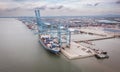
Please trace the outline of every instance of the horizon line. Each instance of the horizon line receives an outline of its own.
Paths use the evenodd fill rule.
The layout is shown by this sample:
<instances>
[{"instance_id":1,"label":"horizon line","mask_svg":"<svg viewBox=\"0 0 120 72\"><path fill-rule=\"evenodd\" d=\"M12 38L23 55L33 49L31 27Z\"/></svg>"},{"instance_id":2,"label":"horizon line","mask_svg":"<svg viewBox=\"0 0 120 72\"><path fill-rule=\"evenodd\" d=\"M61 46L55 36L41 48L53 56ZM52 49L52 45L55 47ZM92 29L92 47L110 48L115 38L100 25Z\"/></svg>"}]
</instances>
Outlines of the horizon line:
<instances>
[{"instance_id":1,"label":"horizon line","mask_svg":"<svg viewBox=\"0 0 120 72\"><path fill-rule=\"evenodd\" d=\"M82 16L89 17L94 17L98 16L105 17L103 16L108 17L115 17L113 16L118 17L116 16L120 17L120 14L115 14L117 15L113 14L109 14L111 15L83 15L75 16L77 15L73 16L66 16L68 15L64 16L40 16L43 17L81 17L79 16L84 17ZM36 18L35 17L35 16L0 16L0 18L20 18L25 17L23 18L27 17L25 18L30 17Z\"/></svg>"}]
</instances>

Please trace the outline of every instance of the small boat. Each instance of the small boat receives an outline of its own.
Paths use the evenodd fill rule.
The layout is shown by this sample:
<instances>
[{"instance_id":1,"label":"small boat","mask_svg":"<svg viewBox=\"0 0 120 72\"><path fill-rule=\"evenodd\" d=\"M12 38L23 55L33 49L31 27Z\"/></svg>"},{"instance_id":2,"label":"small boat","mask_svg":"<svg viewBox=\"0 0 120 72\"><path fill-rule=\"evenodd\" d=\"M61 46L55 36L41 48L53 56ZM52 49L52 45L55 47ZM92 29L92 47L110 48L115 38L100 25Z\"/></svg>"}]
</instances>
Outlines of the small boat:
<instances>
[{"instance_id":1,"label":"small boat","mask_svg":"<svg viewBox=\"0 0 120 72\"><path fill-rule=\"evenodd\" d=\"M95 57L99 59L102 59L109 58L109 55L108 57L107 52L94 49L95 53L96 51Z\"/></svg>"},{"instance_id":2,"label":"small boat","mask_svg":"<svg viewBox=\"0 0 120 72\"><path fill-rule=\"evenodd\" d=\"M52 53L57 54L60 52L60 46L57 40L57 38L50 37L50 35L39 35L39 41L43 47L44 48Z\"/></svg>"},{"instance_id":3,"label":"small boat","mask_svg":"<svg viewBox=\"0 0 120 72\"><path fill-rule=\"evenodd\" d=\"M95 54L95 57L99 59L103 59L108 58L110 57L106 54Z\"/></svg>"}]
</instances>

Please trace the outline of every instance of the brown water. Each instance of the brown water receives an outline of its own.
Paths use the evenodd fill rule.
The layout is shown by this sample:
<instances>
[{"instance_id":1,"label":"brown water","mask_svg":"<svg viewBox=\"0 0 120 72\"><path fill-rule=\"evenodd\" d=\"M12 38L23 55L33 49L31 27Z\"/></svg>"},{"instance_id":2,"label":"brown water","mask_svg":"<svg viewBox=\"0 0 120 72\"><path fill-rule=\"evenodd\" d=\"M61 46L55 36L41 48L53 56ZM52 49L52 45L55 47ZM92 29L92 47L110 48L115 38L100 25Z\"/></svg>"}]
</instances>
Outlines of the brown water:
<instances>
[{"instance_id":1,"label":"brown water","mask_svg":"<svg viewBox=\"0 0 120 72\"><path fill-rule=\"evenodd\" d=\"M120 57L119 59L120 51L120 39L109 39L105 40L97 41L94 42L97 49L98 48L107 51L110 57L109 59L99 60L98 61L95 57L85 58L86 59L69 60L61 54L62 55L57 56L50 53L43 49L41 45L39 44L37 36L35 35L23 24L21 22L11 18L4 18L6 19L0 18L0 72L120 72Z\"/></svg>"}]
</instances>

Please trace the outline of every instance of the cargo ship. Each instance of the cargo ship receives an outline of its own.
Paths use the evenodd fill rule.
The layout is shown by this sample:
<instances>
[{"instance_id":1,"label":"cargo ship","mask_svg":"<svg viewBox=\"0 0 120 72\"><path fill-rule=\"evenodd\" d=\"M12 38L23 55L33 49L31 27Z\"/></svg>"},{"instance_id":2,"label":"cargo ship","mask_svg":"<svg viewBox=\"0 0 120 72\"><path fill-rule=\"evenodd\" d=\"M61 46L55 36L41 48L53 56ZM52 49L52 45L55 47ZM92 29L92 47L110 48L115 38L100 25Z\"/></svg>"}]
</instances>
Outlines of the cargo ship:
<instances>
[{"instance_id":1,"label":"cargo ship","mask_svg":"<svg viewBox=\"0 0 120 72\"><path fill-rule=\"evenodd\" d=\"M46 35L39 35L39 41L44 48L52 53L56 54L60 52L60 46L58 42L58 39L56 38L51 37L49 34L44 34Z\"/></svg>"},{"instance_id":2,"label":"cargo ship","mask_svg":"<svg viewBox=\"0 0 120 72\"><path fill-rule=\"evenodd\" d=\"M50 28L47 28L47 24L46 24L42 22L41 23L40 14L39 10L35 10L36 19L37 23L38 30L39 34L38 32L39 40L40 44L44 47L43 48L51 52L51 53L58 54L60 51L60 42L58 37L60 36L54 37L55 36L52 36L56 33L57 35L58 30L57 32L53 32L55 33L52 35L51 36L52 31L51 33Z\"/></svg>"}]
</instances>

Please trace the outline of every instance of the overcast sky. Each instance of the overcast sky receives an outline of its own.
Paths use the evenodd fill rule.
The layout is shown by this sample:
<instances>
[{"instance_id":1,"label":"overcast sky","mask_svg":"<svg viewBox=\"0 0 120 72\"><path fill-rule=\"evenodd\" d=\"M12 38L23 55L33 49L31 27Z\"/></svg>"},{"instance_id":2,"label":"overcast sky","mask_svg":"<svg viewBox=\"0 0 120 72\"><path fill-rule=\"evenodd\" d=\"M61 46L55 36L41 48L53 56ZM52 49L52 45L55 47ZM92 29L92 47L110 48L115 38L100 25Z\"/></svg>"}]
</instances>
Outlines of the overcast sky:
<instances>
[{"instance_id":1,"label":"overcast sky","mask_svg":"<svg viewBox=\"0 0 120 72\"><path fill-rule=\"evenodd\" d=\"M34 10L37 9L41 9L41 15L44 16L71 16L71 15L74 16L78 16L83 15L81 16L88 15L103 15L116 14L120 14L120 0L0 0L0 16L34 16Z\"/></svg>"}]
</instances>

